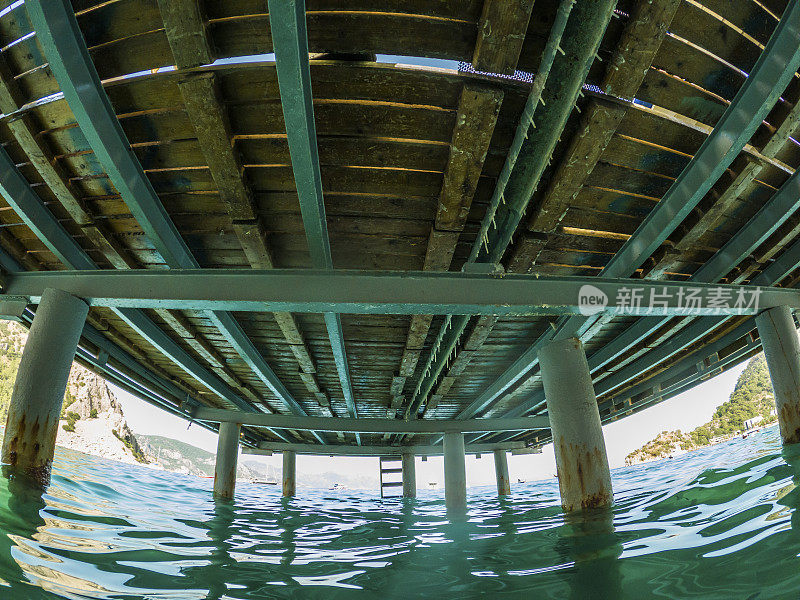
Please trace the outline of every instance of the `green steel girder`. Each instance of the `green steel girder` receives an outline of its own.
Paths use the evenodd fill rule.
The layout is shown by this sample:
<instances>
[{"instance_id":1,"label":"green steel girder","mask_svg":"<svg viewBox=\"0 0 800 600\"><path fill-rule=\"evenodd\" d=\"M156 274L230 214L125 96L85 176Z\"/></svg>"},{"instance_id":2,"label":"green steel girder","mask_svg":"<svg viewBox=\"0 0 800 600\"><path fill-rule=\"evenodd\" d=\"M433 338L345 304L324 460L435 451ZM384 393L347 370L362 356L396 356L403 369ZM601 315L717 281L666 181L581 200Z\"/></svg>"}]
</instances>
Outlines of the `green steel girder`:
<instances>
[{"instance_id":1,"label":"green steel girder","mask_svg":"<svg viewBox=\"0 0 800 600\"><path fill-rule=\"evenodd\" d=\"M404 454L410 454L414 456L440 456L444 453L442 445L426 445L392 446L388 445L370 446L325 446L305 444L260 443L258 447L244 450L242 454L259 455L269 455L286 451L291 451L297 454L318 455L353 456L400 456ZM542 449L527 447L523 441L490 444L482 444L466 445L464 454L489 454L495 450L509 451L513 454L540 454Z\"/></svg>"},{"instance_id":2,"label":"green steel girder","mask_svg":"<svg viewBox=\"0 0 800 600\"><path fill-rule=\"evenodd\" d=\"M133 152L100 80L87 48L69 0L31 0L26 6L48 62L81 129L110 179L140 225L170 268L197 268L199 265L169 216ZM285 403L291 412L302 415L308 414L292 396L265 361L239 324L231 315L211 313L207 315L255 373L279 399ZM122 317L142 335L156 334L154 339L147 337L156 347L163 348L159 334L136 314Z\"/></svg>"},{"instance_id":3,"label":"green steel girder","mask_svg":"<svg viewBox=\"0 0 800 600\"><path fill-rule=\"evenodd\" d=\"M200 421L221 422L230 422L253 426L295 430L339 432L431 434L454 432L462 432L529 431L550 428L548 416L520 417L505 419L477 419L461 420L439 419L418 419L406 421L386 418L342 418L295 416L244 412L235 410L215 409L204 407L195 407L191 413L192 417Z\"/></svg>"},{"instance_id":4,"label":"green steel girder","mask_svg":"<svg viewBox=\"0 0 800 600\"><path fill-rule=\"evenodd\" d=\"M468 262L481 262L498 263L503 256L522 218L546 168L575 104L595 57L604 32L613 14L616 0L561 0L537 72L510 149L469 257ZM435 381L440 375L448 357L444 356L424 377ZM457 339L462 336L467 324L466 320L460 329L450 334Z\"/></svg>"},{"instance_id":5,"label":"green steel girder","mask_svg":"<svg viewBox=\"0 0 800 600\"><path fill-rule=\"evenodd\" d=\"M333 269L333 265L323 197L311 83L304 0L269 0L268 4L272 42L276 60L276 68L293 171L312 264L315 269ZM342 391L350 417L358 417L358 412L353 393L341 320L338 314L326 313L324 317Z\"/></svg>"},{"instance_id":6,"label":"green steel girder","mask_svg":"<svg viewBox=\"0 0 800 600\"><path fill-rule=\"evenodd\" d=\"M103 274L95 264L47 208L16 167L6 151L0 147L0 192L12 208L46 246L70 269L80 269L85 273ZM140 310L133 308L116 308L117 314L148 337L146 338L188 373L210 389L236 406L246 410L253 410L249 403L240 397L214 374L208 371L160 329ZM71 272L60 272L68 278Z\"/></svg>"},{"instance_id":7,"label":"green steel girder","mask_svg":"<svg viewBox=\"0 0 800 600\"><path fill-rule=\"evenodd\" d=\"M502 278L453 272L417 272L278 270L177 269L166 271L157 270L41 272L12 273L6 276L6 286L0 300L17 301L21 299L37 301L46 288L53 287L84 299L92 305L119 309L150 308L185 310L221 310L251 312L286 312L355 314L546 315L580 314L585 307L579 300L591 285L591 293L609 298L608 305L594 307L600 312L638 316L707 316L705 323L717 323L720 315L755 315L759 310L782 305L800 309L800 290L774 287L587 277L564 277L509 274ZM615 299L627 299L633 289L642 299L641 305L630 307L615 304ZM696 304L685 301L690 292L701 301ZM725 305L716 306L714 298L722 298ZM652 296L657 304L647 306Z\"/></svg>"},{"instance_id":8,"label":"green steel girder","mask_svg":"<svg viewBox=\"0 0 800 600\"><path fill-rule=\"evenodd\" d=\"M774 105L800 65L800 2L790 3L751 73L710 135L662 199L601 273L601 278L629 276L654 252L698 203L742 149ZM459 418L466 418L484 411L536 366L538 351L543 345L556 337L581 336L597 318L573 316L560 320L557 330L538 340L527 350L496 380L465 409L459 414ZM629 339L634 336L634 332L624 332ZM636 326L643 329L650 326L646 323Z\"/></svg>"},{"instance_id":9,"label":"green steel girder","mask_svg":"<svg viewBox=\"0 0 800 600\"><path fill-rule=\"evenodd\" d=\"M526 138L520 147L506 185L500 191L506 201L500 205L493 217L497 224L495 229L487 228L485 233L488 237L485 255L478 254L477 261L495 263L501 260L537 188L581 92L584 83L594 62L602 39L608 24L612 18L617 0L578 0L572 2L574 6L568 19L559 41L563 53L555 55L546 78L549 85L545 88L549 93L543 94L542 103L534 112L535 129L528 129L529 123L522 122L520 126L526 129ZM555 23L564 26L558 18Z\"/></svg>"}]
</instances>

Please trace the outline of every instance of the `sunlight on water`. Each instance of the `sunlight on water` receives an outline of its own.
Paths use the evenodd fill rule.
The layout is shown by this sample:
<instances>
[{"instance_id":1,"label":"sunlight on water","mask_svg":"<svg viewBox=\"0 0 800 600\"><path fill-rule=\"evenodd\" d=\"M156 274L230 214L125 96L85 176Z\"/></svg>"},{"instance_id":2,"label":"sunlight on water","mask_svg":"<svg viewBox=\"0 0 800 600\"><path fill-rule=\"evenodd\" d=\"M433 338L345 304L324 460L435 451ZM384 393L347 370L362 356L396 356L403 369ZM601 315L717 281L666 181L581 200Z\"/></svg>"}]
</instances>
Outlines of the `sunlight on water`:
<instances>
[{"instance_id":1,"label":"sunlight on water","mask_svg":"<svg viewBox=\"0 0 800 600\"><path fill-rule=\"evenodd\" d=\"M281 500L279 488L239 483L235 503L213 503L209 480L133 467L63 450L59 451L52 485L44 496L10 489L6 479L0 483L0 598L27 599L49 598L234 599L275 598L473 598L484 594L490 598L719 598L764 599L800 597L800 523L797 516L800 449L782 453L776 428L743 440L739 439L673 459L614 471L616 502L614 510L566 520L560 512L556 480L515 485L512 496L499 501L493 488L471 488L467 515L447 517L441 491L423 491L417 501L380 500L376 493L300 489L297 499Z\"/></svg>"}]
</instances>

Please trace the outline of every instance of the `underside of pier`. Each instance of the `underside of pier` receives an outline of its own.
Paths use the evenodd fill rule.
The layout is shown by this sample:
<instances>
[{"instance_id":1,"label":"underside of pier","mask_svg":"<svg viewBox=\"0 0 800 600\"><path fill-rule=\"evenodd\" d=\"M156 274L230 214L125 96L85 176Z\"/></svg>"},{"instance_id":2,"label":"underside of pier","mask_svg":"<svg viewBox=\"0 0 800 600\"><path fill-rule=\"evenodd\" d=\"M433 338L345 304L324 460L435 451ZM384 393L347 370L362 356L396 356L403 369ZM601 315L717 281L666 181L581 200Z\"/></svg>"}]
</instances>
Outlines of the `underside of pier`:
<instances>
[{"instance_id":1,"label":"underside of pier","mask_svg":"<svg viewBox=\"0 0 800 600\"><path fill-rule=\"evenodd\" d=\"M247 447L275 451L332 453L363 446L375 454L407 446L429 454L447 435L449 452L536 449L553 440L538 353L555 342L576 338L589 366L583 385L603 424L653 406L751 357L762 349L755 318L761 308L800 307L800 147L794 136L800 119L800 5L784 0L453 0L347 0L21 0L0 2L0 313L30 325L45 289L64 291L90 305L76 355L79 361L142 399L215 430L220 422L242 424L239 441ZM619 301L623 289L642 287L641 305L603 304L588 315L580 299L589 284ZM695 312L679 305L680 284L717 296L717 303ZM747 292L749 304L736 304L737 292Z\"/></svg>"}]
</instances>

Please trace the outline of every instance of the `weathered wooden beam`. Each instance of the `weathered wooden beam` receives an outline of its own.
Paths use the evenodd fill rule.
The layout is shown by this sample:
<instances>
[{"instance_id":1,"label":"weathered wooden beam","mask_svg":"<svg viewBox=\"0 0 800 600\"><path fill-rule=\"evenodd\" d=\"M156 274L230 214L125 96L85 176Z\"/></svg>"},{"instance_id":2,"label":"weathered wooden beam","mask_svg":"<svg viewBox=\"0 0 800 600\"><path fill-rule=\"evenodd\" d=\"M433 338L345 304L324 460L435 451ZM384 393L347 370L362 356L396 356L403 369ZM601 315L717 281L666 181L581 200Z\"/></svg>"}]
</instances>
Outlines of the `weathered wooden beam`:
<instances>
[{"instance_id":1,"label":"weathered wooden beam","mask_svg":"<svg viewBox=\"0 0 800 600\"><path fill-rule=\"evenodd\" d=\"M471 84L465 84L462 90L457 111L456 122L451 142L449 159L444 174L444 179L435 222L435 229L442 231L462 232L466 222L472 201L488 150L503 98L503 92L499 89Z\"/></svg>"},{"instance_id":2,"label":"weathered wooden beam","mask_svg":"<svg viewBox=\"0 0 800 600\"><path fill-rule=\"evenodd\" d=\"M106 227L96 222L70 183L69 178L42 139L34 133L38 130L30 114L22 114L8 121L8 127L34 167L73 220L79 225L86 236L115 268L136 268L136 262L113 236ZM24 98L9 68L4 56L0 56L0 111L4 114L12 114L25 104Z\"/></svg>"},{"instance_id":3,"label":"weathered wooden beam","mask_svg":"<svg viewBox=\"0 0 800 600\"><path fill-rule=\"evenodd\" d=\"M189 117L212 176L232 222L232 226L251 266L256 269L268 269L274 266L271 252L267 243L265 229L254 205L251 188L246 179L241 161L234 147L228 115L215 73L191 74L178 84ZM212 63L214 58L208 39L204 20L197 2L190 0L159 0L159 7L169 43L178 69L187 69ZM316 369L296 321L290 313L275 313L275 318L303 373L314 373Z\"/></svg>"},{"instance_id":4,"label":"weathered wooden beam","mask_svg":"<svg viewBox=\"0 0 800 600\"><path fill-rule=\"evenodd\" d=\"M430 235L423 268L430 271L449 270L459 237L464 228L488 151L503 98L503 92L499 89L473 84L465 84L461 91L447 165L445 170L435 222ZM407 340L400 368L401 376L412 377L416 368L432 321L430 314L412 317Z\"/></svg>"},{"instance_id":5,"label":"weathered wooden beam","mask_svg":"<svg viewBox=\"0 0 800 600\"><path fill-rule=\"evenodd\" d=\"M625 105L605 103L590 100L588 109L584 111L579 128L572 137L568 148L549 184L541 203L531 215L528 221L528 228L533 231L549 233L554 231L570 204L576 197L594 168L627 111ZM637 3L610 62L600 88L608 94L627 99L634 97L646 74L680 3L680 0L657 0L649 3ZM518 267L523 273L535 260L545 243L544 237L539 244L528 244L525 249L529 256Z\"/></svg>"},{"instance_id":6,"label":"weathered wooden beam","mask_svg":"<svg viewBox=\"0 0 800 600\"><path fill-rule=\"evenodd\" d=\"M481 17L478 26L478 33L472 63L475 70L510 75L515 71L527 30L533 6L535 0L485 0Z\"/></svg>"},{"instance_id":7,"label":"weathered wooden beam","mask_svg":"<svg viewBox=\"0 0 800 600\"><path fill-rule=\"evenodd\" d=\"M470 255L469 262L499 263L505 252L550 159L591 66L604 31L613 11L613 3L597 1L581 3L573 14L573 1L563 0L560 4L538 69L510 149ZM447 351L458 353L457 343L469 321L460 320L461 330L453 332L452 337L456 342ZM448 363L449 356L445 356L432 370L431 378L436 379ZM434 362L431 354L427 364ZM538 120L538 128L533 120Z\"/></svg>"}]
</instances>

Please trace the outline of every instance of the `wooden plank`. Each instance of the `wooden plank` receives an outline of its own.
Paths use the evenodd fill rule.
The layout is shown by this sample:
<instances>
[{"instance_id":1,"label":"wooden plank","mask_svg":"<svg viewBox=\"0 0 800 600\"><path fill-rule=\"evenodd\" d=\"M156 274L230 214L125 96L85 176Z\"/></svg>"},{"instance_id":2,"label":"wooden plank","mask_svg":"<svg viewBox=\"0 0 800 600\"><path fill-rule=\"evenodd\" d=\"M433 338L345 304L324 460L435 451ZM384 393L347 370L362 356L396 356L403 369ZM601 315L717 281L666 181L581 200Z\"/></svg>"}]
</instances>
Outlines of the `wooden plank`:
<instances>
[{"instance_id":1,"label":"wooden plank","mask_svg":"<svg viewBox=\"0 0 800 600\"><path fill-rule=\"evenodd\" d=\"M567 150L549 184L542 203L529 219L528 228L533 231L552 232L563 217L570 202L574 200L592 172L626 112L622 106L592 102L582 119L578 134L574 135ZM644 77L679 4L680 0L661 0L657 2L638 5L636 12L632 14L616 52L610 62L609 69L601 87L609 93L624 98L629 98L635 95Z\"/></svg>"},{"instance_id":2,"label":"wooden plank","mask_svg":"<svg viewBox=\"0 0 800 600\"><path fill-rule=\"evenodd\" d=\"M733 177L724 177L712 188L710 201L706 209L700 212L690 225L684 229L681 238L677 240L673 249L648 271L648 276L652 278L663 278L668 271L674 270L679 262L680 255L693 248L708 231L717 230L736 204L740 202L743 195L754 192L756 178L760 175L766 166L763 162L752 160L744 161L740 160L734 166L739 167ZM773 135L761 150L761 154L767 157L773 157L786 145L796 144L790 137L794 134L800 124L800 104L796 103ZM799 90L793 90L797 100Z\"/></svg>"},{"instance_id":3,"label":"wooden plank","mask_svg":"<svg viewBox=\"0 0 800 600\"><path fill-rule=\"evenodd\" d=\"M485 0L481 17L479 23L474 53L472 59L472 65L476 70L509 75L514 73L526 34L534 2L530 0Z\"/></svg>"},{"instance_id":4,"label":"wooden plank","mask_svg":"<svg viewBox=\"0 0 800 600\"><path fill-rule=\"evenodd\" d=\"M482 170L503 98L501 90L465 85L460 100L450 148L450 155L445 172L435 225L438 230L461 231L465 225L476 186Z\"/></svg>"}]
</instances>

